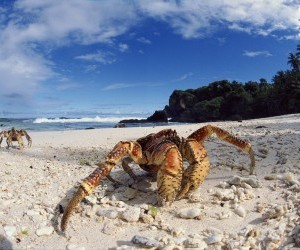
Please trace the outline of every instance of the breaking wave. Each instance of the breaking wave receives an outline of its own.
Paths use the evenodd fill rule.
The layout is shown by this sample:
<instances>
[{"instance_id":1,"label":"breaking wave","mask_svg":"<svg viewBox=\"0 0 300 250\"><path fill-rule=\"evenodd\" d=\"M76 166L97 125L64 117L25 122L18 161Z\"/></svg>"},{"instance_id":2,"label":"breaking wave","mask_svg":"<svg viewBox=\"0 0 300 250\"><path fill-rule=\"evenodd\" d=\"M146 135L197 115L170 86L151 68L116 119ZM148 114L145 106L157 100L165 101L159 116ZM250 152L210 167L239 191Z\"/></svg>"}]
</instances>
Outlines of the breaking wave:
<instances>
[{"instance_id":1,"label":"breaking wave","mask_svg":"<svg viewBox=\"0 0 300 250\"><path fill-rule=\"evenodd\" d=\"M68 118L64 117L56 118L37 118L32 122L35 123L39 124L42 123L116 123L122 120L127 119L143 119L143 117L127 117L129 116L121 117L122 116L115 117L117 116L111 117L105 117L95 116L97 117L93 117L73 118Z\"/></svg>"}]
</instances>

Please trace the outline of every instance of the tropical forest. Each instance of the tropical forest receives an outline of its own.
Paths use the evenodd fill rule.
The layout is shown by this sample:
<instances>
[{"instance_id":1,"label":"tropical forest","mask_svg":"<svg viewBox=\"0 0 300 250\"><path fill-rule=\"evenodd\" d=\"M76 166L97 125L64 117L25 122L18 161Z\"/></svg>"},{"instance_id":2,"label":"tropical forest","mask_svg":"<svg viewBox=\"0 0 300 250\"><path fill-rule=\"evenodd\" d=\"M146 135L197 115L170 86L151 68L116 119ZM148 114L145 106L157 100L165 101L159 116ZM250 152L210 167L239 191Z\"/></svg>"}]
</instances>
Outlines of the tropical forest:
<instances>
[{"instance_id":1,"label":"tropical forest","mask_svg":"<svg viewBox=\"0 0 300 250\"><path fill-rule=\"evenodd\" d=\"M176 122L200 122L224 120L237 120L258 118L282 115L296 113L300 113L300 45L298 45L295 52L289 53L287 60L290 69L285 71L281 70L276 73L270 82L263 78L258 81L249 81L245 83L234 81L223 80L213 82L208 85L196 89L178 90L173 91L169 99L169 104L159 114L157 110L155 114L161 118L162 113L170 120Z\"/></svg>"}]
</instances>

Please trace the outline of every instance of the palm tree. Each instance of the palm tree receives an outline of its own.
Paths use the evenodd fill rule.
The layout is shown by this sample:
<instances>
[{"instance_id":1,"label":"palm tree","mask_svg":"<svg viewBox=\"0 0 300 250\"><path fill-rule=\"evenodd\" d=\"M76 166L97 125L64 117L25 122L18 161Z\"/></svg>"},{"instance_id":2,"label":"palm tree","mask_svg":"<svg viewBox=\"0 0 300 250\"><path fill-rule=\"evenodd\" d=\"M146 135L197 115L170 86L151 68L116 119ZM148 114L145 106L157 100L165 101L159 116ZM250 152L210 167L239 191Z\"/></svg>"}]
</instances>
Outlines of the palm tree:
<instances>
[{"instance_id":1,"label":"palm tree","mask_svg":"<svg viewBox=\"0 0 300 250\"><path fill-rule=\"evenodd\" d=\"M298 58L299 60L300 56L300 44L297 45L296 55Z\"/></svg>"},{"instance_id":2,"label":"palm tree","mask_svg":"<svg viewBox=\"0 0 300 250\"><path fill-rule=\"evenodd\" d=\"M296 53L289 53L288 62L292 68L293 71L300 72L300 62L299 58Z\"/></svg>"}]
</instances>

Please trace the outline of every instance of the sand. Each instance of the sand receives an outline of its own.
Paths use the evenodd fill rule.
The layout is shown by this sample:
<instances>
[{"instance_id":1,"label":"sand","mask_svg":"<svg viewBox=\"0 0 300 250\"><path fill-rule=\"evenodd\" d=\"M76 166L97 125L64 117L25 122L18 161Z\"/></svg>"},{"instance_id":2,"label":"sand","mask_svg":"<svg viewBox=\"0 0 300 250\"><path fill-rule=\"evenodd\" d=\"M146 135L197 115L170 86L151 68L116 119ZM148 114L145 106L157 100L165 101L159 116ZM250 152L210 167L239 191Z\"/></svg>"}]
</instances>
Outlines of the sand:
<instances>
[{"instance_id":1,"label":"sand","mask_svg":"<svg viewBox=\"0 0 300 250\"><path fill-rule=\"evenodd\" d=\"M212 135L205 143L211 163L210 173L205 181L190 198L176 201L169 207L158 207L157 202L155 177L144 172L137 166L131 165L141 180L136 184L122 169L120 164L113 169L112 176L123 184L116 188L105 178L92 195L82 202L72 217L65 234L61 234L58 224L61 217L60 212L74 191L79 182L95 169L95 163L100 162L119 140L133 140L166 127L119 128L55 132L31 132L33 146L20 151L15 143L13 148L7 149L4 141L0 150L0 249L138 249L144 244L152 245L154 249L185 249L190 248L207 249L296 249L300 247L299 219L300 209L300 114L284 116L238 122L222 122L210 123L224 129L243 139L251 141L256 155L256 176L251 176L243 169L248 168L250 161L246 154ZM170 126L166 128L176 129L179 135L185 137L207 123Z\"/></svg>"}]
</instances>

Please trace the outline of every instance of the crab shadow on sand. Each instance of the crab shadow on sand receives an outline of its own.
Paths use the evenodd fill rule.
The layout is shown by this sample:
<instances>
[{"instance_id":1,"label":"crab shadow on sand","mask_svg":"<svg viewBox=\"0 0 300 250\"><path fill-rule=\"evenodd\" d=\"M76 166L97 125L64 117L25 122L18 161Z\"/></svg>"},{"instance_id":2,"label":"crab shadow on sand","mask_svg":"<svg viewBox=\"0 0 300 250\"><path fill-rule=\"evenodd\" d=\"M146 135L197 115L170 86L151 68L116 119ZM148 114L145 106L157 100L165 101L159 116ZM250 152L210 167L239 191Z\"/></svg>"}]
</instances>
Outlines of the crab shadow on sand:
<instances>
[{"instance_id":1,"label":"crab shadow on sand","mask_svg":"<svg viewBox=\"0 0 300 250\"><path fill-rule=\"evenodd\" d=\"M0 249L3 250L9 250L13 249L13 245L12 245L11 241L8 240L4 235L0 234Z\"/></svg>"}]
</instances>

